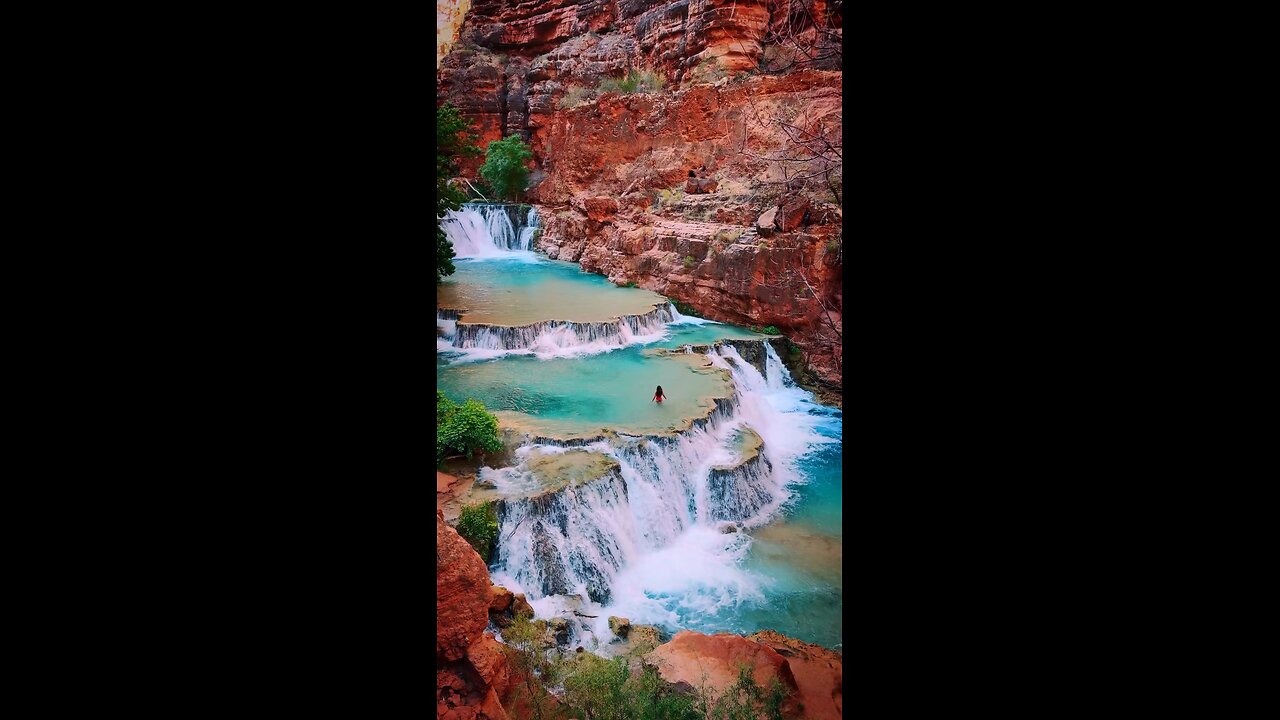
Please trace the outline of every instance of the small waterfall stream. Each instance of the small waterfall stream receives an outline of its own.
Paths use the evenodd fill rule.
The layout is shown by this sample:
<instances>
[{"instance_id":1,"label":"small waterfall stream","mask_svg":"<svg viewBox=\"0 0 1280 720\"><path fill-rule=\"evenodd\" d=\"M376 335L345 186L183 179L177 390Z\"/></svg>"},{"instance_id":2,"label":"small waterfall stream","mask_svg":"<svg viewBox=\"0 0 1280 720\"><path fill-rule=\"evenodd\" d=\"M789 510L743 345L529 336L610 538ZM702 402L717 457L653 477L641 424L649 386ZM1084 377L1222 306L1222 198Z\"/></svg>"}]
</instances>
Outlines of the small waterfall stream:
<instances>
[{"instance_id":1,"label":"small waterfall stream","mask_svg":"<svg viewBox=\"0 0 1280 720\"><path fill-rule=\"evenodd\" d=\"M469 202L463 204L459 210L450 210L443 219L442 227L452 244L457 258L487 258L500 257L515 252L527 252L533 250L533 234L541 224L536 208L529 206L527 213L521 213L521 205Z\"/></svg>"}]
</instances>

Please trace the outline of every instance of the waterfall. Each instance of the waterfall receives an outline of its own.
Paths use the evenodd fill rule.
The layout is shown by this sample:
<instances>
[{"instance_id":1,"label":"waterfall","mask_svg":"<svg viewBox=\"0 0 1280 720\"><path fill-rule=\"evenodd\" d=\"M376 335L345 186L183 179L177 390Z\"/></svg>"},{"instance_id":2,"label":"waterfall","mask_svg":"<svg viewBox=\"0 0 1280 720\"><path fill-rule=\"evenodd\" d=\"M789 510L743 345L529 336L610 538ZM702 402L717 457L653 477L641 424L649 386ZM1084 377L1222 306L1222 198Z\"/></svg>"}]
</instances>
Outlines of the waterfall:
<instances>
[{"instance_id":1,"label":"waterfall","mask_svg":"<svg viewBox=\"0 0 1280 720\"><path fill-rule=\"evenodd\" d=\"M776 391L785 387L796 387L789 371L780 359L773 348L771 343L765 342L766 358L766 379L770 388Z\"/></svg>"},{"instance_id":2,"label":"waterfall","mask_svg":"<svg viewBox=\"0 0 1280 720\"><path fill-rule=\"evenodd\" d=\"M532 250L532 236L540 221L536 209L531 207L524 217L520 217L518 205L467 202L458 210L449 210L443 219L442 226L455 251L455 257L463 259L504 257L512 253Z\"/></svg>"},{"instance_id":3,"label":"waterfall","mask_svg":"<svg viewBox=\"0 0 1280 720\"><path fill-rule=\"evenodd\" d=\"M572 441L536 438L519 451L562 452L571 447L605 455L618 463L607 475L580 485L499 502L499 551L491 571L495 583L525 591L540 616L562 614L575 603L589 603L596 620L570 622L575 643L590 645L608 641L607 615L623 615L638 623L677 625L681 614L713 611L716 607L761 599L765 581L740 567L752 538L739 530L769 523L791 495L788 487L801 478L793 462L818 444L839 441L815 432L818 423L831 421L811 414L799 405L813 401L807 391L774 385L730 346L720 345L705 352L710 363L731 372L735 395L720 401L707 417L696 420L690 429L673 435L599 437ZM529 487L523 461L512 469L481 469L480 477L502 488ZM766 353L766 374L782 378L775 354Z\"/></svg>"},{"instance_id":4,"label":"waterfall","mask_svg":"<svg viewBox=\"0 0 1280 720\"><path fill-rule=\"evenodd\" d=\"M522 326L502 326L479 323L455 322L447 344L443 344L443 349L479 358L485 358L508 354L532 354L543 359L593 354L638 344L654 342L666 336L666 325L673 320L675 309L670 303L665 303L642 315L626 315L614 320L598 322L544 321ZM440 314L447 311L437 310L437 326L441 327L450 320Z\"/></svg>"}]
</instances>

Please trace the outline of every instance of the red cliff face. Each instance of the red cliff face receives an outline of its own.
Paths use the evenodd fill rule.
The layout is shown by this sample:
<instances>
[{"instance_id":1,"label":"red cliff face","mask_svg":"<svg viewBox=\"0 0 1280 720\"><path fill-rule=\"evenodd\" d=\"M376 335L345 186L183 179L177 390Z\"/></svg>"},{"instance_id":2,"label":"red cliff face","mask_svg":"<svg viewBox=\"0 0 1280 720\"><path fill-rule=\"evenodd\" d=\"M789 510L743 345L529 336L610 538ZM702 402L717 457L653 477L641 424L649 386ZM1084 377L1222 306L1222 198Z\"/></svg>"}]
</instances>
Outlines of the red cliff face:
<instances>
[{"instance_id":1,"label":"red cliff face","mask_svg":"<svg viewBox=\"0 0 1280 720\"><path fill-rule=\"evenodd\" d=\"M841 387L842 244L840 15L841 2L829 0L683 0L655 3L638 0L476 0L438 76L439 98L460 107L485 143L514 134L522 135L535 153L528 199L538 205L545 226L537 245L553 257L574 261L617 282L633 282L688 304L711 319L758 327L775 326L806 354L818 380L837 393ZM630 71L649 73L646 85L630 93L602 88L602 81L621 78ZM472 178L482 159L466 162L462 173ZM803 162L779 162L779 158L809 158Z\"/></svg>"},{"instance_id":2,"label":"red cliff face","mask_svg":"<svg viewBox=\"0 0 1280 720\"><path fill-rule=\"evenodd\" d=\"M510 688L510 670L500 644L484 630L487 625L493 592L487 570L482 560L472 547L444 522L442 514L437 512L437 717L461 720L508 720L500 699Z\"/></svg>"}]
</instances>

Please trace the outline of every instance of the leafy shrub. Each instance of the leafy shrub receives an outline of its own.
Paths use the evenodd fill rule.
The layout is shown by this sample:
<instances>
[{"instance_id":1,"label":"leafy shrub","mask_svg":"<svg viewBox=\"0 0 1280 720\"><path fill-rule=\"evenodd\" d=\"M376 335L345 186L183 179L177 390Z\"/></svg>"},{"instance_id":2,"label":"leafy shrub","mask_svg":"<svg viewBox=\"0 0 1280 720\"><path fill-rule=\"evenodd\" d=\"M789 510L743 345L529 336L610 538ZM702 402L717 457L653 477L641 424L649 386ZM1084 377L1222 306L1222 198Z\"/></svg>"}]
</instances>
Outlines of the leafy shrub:
<instances>
[{"instance_id":1,"label":"leafy shrub","mask_svg":"<svg viewBox=\"0 0 1280 720\"><path fill-rule=\"evenodd\" d=\"M690 269L696 264L692 256L686 255L683 261L683 265L685 269Z\"/></svg>"},{"instance_id":2,"label":"leafy shrub","mask_svg":"<svg viewBox=\"0 0 1280 720\"><path fill-rule=\"evenodd\" d=\"M598 88L599 93L617 92L623 94L658 92L665 85L665 77L659 74L648 71L631 70L623 78L603 78L600 82Z\"/></svg>"},{"instance_id":3,"label":"leafy shrub","mask_svg":"<svg viewBox=\"0 0 1280 720\"><path fill-rule=\"evenodd\" d=\"M460 406L447 398L441 391L437 391L437 462L450 453L465 453L469 460L475 451L496 452L503 446L497 435L497 418L488 412L482 403L471 398Z\"/></svg>"},{"instance_id":4,"label":"leafy shrub","mask_svg":"<svg viewBox=\"0 0 1280 720\"><path fill-rule=\"evenodd\" d=\"M583 86L573 85L568 90L564 96L559 101L557 106L561 109L569 109L581 106L593 100L596 94L594 90Z\"/></svg>"},{"instance_id":5,"label":"leafy shrub","mask_svg":"<svg viewBox=\"0 0 1280 720\"><path fill-rule=\"evenodd\" d=\"M455 268L452 262L455 252L440 223L449 210L457 210L466 198L465 194L449 183L450 179L456 177L459 171L458 158L479 154L479 150L472 144L476 139L470 132L469 122L463 118L457 108L447 103L437 108L436 143L436 195L437 199L436 224L437 251L436 256L436 282L440 283L444 277L454 273Z\"/></svg>"},{"instance_id":6,"label":"leafy shrub","mask_svg":"<svg viewBox=\"0 0 1280 720\"><path fill-rule=\"evenodd\" d=\"M772 679L768 691L762 688L753 680L751 667L744 663L740 665L738 679L710 706L703 697L700 708L708 720L782 720L781 707L787 696L787 691L776 678Z\"/></svg>"},{"instance_id":7,"label":"leafy shrub","mask_svg":"<svg viewBox=\"0 0 1280 720\"><path fill-rule=\"evenodd\" d=\"M728 244L737 240L744 232L740 229L724 229L717 232L713 237L713 241L718 244Z\"/></svg>"},{"instance_id":8,"label":"leafy shrub","mask_svg":"<svg viewBox=\"0 0 1280 720\"><path fill-rule=\"evenodd\" d=\"M593 720L699 720L703 717L695 708L695 699L676 691L664 683L653 668L645 667L636 676L630 676L625 658L604 659L585 653L578 657L564 679L565 703Z\"/></svg>"},{"instance_id":9,"label":"leafy shrub","mask_svg":"<svg viewBox=\"0 0 1280 720\"><path fill-rule=\"evenodd\" d=\"M761 331L763 334L772 335L779 335L781 334L778 328L775 326L770 325L763 328Z\"/></svg>"},{"instance_id":10,"label":"leafy shrub","mask_svg":"<svg viewBox=\"0 0 1280 720\"><path fill-rule=\"evenodd\" d=\"M674 204L680 203L684 197L684 192L682 188L675 188L658 190L658 204L662 207L669 207Z\"/></svg>"},{"instance_id":11,"label":"leafy shrub","mask_svg":"<svg viewBox=\"0 0 1280 720\"><path fill-rule=\"evenodd\" d=\"M629 281L629 282L619 285L619 287L626 288L639 288L638 284L634 281Z\"/></svg>"},{"instance_id":12,"label":"leafy shrub","mask_svg":"<svg viewBox=\"0 0 1280 720\"><path fill-rule=\"evenodd\" d=\"M681 302L675 302L674 304L678 312L682 315L701 318L703 316L691 306Z\"/></svg>"},{"instance_id":13,"label":"leafy shrub","mask_svg":"<svg viewBox=\"0 0 1280 720\"><path fill-rule=\"evenodd\" d=\"M695 66L691 73L692 79L696 82L703 82L714 83L728 76L728 72L715 57L706 57Z\"/></svg>"},{"instance_id":14,"label":"leafy shrub","mask_svg":"<svg viewBox=\"0 0 1280 720\"><path fill-rule=\"evenodd\" d=\"M532 152L519 136L513 135L503 140L490 142L487 147L486 161L479 171L498 197L513 197L525 188L529 173L526 163L532 159Z\"/></svg>"},{"instance_id":15,"label":"leafy shrub","mask_svg":"<svg viewBox=\"0 0 1280 720\"><path fill-rule=\"evenodd\" d=\"M841 246L841 241L838 239L832 239L827 243L826 248L826 252L835 252L839 250Z\"/></svg>"},{"instance_id":16,"label":"leafy shrub","mask_svg":"<svg viewBox=\"0 0 1280 720\"><path fill-rule=\"evenodd\" d=\"M502 630L503 650L513 671L512 678L519 678L517 686L512 691L521 695L532 711L532 718L551 718L555 701L548 694L544 687L553 687L560 682L564 664L557 654L543 642L546 634L546 621L531 622L524 614L517 614L512 625Z\"/></svg>"},{"instance_id":17,"label":"leafy shrub","mask_svg":"<svg viewBox=\"0 0 1280 720\"><path fill-rule=\"evenodd\" d=\"M489 563L498 535L498 523L495 503L490 502L463 506L456 530L479 554L486 564Z\"/></svg>"}]
</instances>

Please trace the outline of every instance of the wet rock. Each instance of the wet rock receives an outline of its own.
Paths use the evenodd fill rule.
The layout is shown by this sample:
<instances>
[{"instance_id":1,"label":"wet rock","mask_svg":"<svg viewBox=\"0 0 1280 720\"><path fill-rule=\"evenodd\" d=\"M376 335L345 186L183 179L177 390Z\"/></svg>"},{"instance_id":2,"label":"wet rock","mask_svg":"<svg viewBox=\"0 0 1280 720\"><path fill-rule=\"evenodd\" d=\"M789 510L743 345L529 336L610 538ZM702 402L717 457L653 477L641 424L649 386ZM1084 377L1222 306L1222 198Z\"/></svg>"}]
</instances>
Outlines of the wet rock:
<instances>
[{"instance_id":1,"label":"wet rock","mask_svg":"<svg viewBox=\"0 0 1280 720\"><path fill-rule=\"evenodd\" d=\"M568 621L563 618L554 618L549 621L549 626L557 645L564 645L568 643L569 639L570 626Z\"/></svg>"},{"instance_id":2,"label":"wet rock","mask_svg":"<svg viewBox=\"0 0 1280 720\"><path fill-rule=\"evenodd\" d=\"M626 638L631 630L631 624L629 619L615 616L610 616L608 619L609 628L617 637Z\"/></svg>"},{"instance_id":3,"label":"wet rock","mask_svg":"<svg viewBox=\"0 0 1280 720\"><path fill-rule=\"evenodd\" d=\"M633 625L630 630L628 638L632 645L633 651L644 651L645 648L656 648L662 641L662 634L660 630L654 626L644 625Z\"/></svg>"},{"instance_id":4,"label":"wet rock","mask_svg":"<svg viewBox=\"0 0 1280 720\"><path fill-rule=\"evenodd\" d=\"M731 534L739 532L740 530L739 526L735 523L727 523L722 525L720 529L721 534Z\"/></svg>"}]
</instances>

